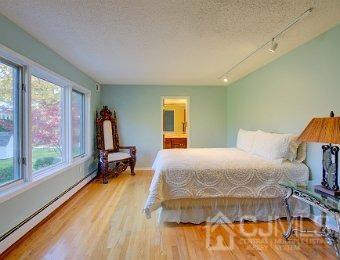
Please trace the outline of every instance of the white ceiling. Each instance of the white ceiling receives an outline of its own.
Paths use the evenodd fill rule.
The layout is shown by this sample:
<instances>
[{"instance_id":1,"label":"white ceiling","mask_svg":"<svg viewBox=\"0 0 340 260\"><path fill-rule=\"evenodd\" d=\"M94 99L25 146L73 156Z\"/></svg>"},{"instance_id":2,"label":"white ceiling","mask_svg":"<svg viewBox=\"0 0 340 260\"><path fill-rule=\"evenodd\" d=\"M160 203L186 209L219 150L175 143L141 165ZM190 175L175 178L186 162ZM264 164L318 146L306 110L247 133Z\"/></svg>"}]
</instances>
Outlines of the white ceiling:
<instances>
[{"instance_id":1,"label":"white ceiling","mask_svg":"<svg viewBox=\"0 0 340 260\"><path fill-rule=\"evenodd\" d=\"M0 0L0 12L97 81L105 84L142 84L165 85L224 85L219 76L257 47L268 40L308 8L315 7L313 12L279 39L279 50L274 54L263 50L231 73L229 83L236 80L336 25L340 22L340 0L334 0L259 0L255 1L243 0L236 1L220 0L175 0L171 1L149 0L100 0Z\"/></svg>"}]
</instances>

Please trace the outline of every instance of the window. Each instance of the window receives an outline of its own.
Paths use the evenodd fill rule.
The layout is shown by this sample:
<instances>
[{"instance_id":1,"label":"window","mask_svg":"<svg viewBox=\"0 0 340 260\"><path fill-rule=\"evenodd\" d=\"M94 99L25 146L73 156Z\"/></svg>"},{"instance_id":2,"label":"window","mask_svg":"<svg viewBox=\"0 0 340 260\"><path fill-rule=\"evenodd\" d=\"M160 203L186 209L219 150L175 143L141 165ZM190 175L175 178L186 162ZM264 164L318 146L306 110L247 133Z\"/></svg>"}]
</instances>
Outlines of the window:
<instances>
[{"instance_id":1,"label":"window","mask_svg":"<svg viewBox=\"0 0 340 260\"><path fill-rule=\"evenodd\" d=\"M0 45L0 197L10 194L7 190L13 188L13 192L21 191L27 188L26 184L32 182L39 181L52 174L57 174L72 166L82 163L90 158L91 144L89 115L90 101L90 91L22 56ZM19 185L24 183L24 187Z\"/></svg>"},{"instance_id":2,"label":"window","mask_svg":"<svg viewBox=\"0 0 340 260\"><path fill-rule=\"evenodd\" d=\"M21 179L21 172L19 168L19 162L21 150L20 140L21 138L20 127L19 108L21 77L21 68L15 64L4 59L0 59L0 186L13 182L17 180Z\"/></svg>"},{"instance_id":3,"label":"window","mask_svg":"<svg viewBox=\"0 0 340 260\"><path fill-rule=\"evenodd\" d=\"M63 101L63 88L57 85L32 75L31 80L31 107L32 129L32 168L33 172L39 171L45 168L53 166L62 162L64 157L63 136L63 107L62 109Z\"/></svg>"},{"instance_id":4,"label":"window","mask_svg":"<svg viewBox=\"0 0 340 260\"><path fill-rule=\"evenodd\" d=\"M72 154L73 158L79 156L83 155L85 152L85 133L84 135L85 128L84 121L85 123L84 117L85 99L84 94L79 92L73 89L72 94L71 110L72 132Z\"/></svg>"}]
</instances>

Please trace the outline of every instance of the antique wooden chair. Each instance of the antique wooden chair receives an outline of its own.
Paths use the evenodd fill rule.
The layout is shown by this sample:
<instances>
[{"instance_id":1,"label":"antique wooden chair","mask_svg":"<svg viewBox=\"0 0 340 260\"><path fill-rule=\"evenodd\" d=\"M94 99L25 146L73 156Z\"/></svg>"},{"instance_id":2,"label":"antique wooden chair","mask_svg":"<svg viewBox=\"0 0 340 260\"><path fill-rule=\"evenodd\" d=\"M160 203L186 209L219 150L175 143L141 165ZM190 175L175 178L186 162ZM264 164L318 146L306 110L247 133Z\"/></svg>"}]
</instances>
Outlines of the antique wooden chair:
<instances>
[{"instance_id":1,"label":"antique wooden chair","mask_svg":"<svg viewBox=\"0 0 340 260\"><path fill-rule=\"evenodd\" d=\"M126 170L129 165L131 170L131 175L135 175L134 169L136 162L136 146L119 146L119 139L117 129L117 124L116 113L112 116L112 112L105 105L100 112L100 117L96 111L97 140L97 147L99 151L99 171L102 176L104 184L108 183L108 175L112 175L116 177L122 172ZM119 150L129 150L129 153L122 152Z\"/></svg>"}]
</instances>

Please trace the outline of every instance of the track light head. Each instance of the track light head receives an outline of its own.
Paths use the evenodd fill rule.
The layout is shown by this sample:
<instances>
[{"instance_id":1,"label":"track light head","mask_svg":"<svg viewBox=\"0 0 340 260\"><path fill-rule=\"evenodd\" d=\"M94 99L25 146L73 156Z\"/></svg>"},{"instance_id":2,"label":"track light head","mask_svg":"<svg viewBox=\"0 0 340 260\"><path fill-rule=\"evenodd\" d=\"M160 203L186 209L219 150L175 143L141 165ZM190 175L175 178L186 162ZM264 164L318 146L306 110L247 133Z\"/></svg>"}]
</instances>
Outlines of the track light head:
<instances>
[{"instance_id":1,"label":"track light head","mask_svg":"<svg viewBox=\"0 0 340 260\"><path fill-rule=\"evenodd\" d=\"M228 82L228 78L226 77L224 77L223 80L225 83Z\"/></svg>"},{"instance_id":2,"label":"track light head","mask_svg":"<svg viewBox=\"0 0 340 260\"><path fill-rule=\"evenodd\" d=\"M278 43L274 41L276 40L273 38L271 44L271 46L268 50L271 52L275 52L278 47Z\"/></svg>"}]
</instances>

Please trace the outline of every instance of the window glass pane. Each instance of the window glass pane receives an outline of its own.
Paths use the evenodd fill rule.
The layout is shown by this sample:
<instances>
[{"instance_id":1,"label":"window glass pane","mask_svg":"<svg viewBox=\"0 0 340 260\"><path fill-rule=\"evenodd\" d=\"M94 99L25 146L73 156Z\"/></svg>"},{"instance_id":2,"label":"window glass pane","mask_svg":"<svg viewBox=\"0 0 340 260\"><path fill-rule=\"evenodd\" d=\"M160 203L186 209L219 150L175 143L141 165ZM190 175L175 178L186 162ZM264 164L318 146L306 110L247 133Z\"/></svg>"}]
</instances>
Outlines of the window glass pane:
<instances>
[{"instance_id":1,"label":"window glass pane","mask_svg":"<svg viewBox=\"0 0 340 260\"><path fill-rule=\"evenodd\" d=\"M32 76L31 81L31 92L32 98L31 102L32 122L32 164L33 172L55 165L63 161L63 138L62 128L63 124L62 111L62 87L59 86L37 77Z\"/></svg>"},{"instance_id":2,"label":"window glass pane","mask_svg":"<svg viewBox=\"0 0 340 260\"><path fill-rule=\"evenodd\" d=\"M18 108L19 72L19 68L0 61L0 186L15 180L20 179L20 173L18 165L19 151L19 138L18 129L19 131L18 122Z\"/></svg>"},{"instance_id":3,"label":"window glass pane","mask_svg":"<svg viewBox=\"0 0 340 260\"><path fill-rule=\"evenodd\" d=\"M85 153L84 144L84 94L80 93L76 91L72 91L72 114L71 112L72 120L72 156L75 157L81 155Z\"/></svg>"}]
</instances>

